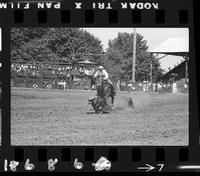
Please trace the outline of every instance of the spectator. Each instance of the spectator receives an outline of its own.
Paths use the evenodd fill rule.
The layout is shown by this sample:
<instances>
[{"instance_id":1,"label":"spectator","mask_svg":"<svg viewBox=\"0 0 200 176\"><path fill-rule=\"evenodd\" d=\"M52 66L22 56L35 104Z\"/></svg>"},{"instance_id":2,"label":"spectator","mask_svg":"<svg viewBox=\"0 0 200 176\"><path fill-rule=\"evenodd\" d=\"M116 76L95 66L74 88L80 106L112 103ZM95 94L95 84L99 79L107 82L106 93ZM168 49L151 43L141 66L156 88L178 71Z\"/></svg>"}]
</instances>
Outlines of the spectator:
<instances>
[{"instance_id":1,"label":"spectator","mask_svg":"<svg viewBox=\"0 0 200 176\"><path fill-rule=\"evenodd\" d=\"M120 80L118 80L117 83L117 90L120 91Z\"/></svg>"}]
</instances>

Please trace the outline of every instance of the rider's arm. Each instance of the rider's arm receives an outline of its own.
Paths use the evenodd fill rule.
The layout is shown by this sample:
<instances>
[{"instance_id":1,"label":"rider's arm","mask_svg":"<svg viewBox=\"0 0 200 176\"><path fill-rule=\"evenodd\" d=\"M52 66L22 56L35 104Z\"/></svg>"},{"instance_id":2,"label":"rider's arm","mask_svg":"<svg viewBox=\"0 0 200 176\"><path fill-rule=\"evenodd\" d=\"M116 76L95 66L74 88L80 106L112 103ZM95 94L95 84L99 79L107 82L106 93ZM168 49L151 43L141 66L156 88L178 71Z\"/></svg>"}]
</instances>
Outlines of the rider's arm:
<instances>
[{"instance_id":1,"label":"rider's arm","mask_svg":"<svg viewBox=\"0 0 200 176\"><path fill-rule=\"evenodd\" d=\"M94 76L95 79L98 75L98 71L97 71Z\"/></svg>"},{"instance_id":2,"label":"rider's arm","mask_svg":"<svg viewBox=\"0 0 200 176\"><path fill-rule=\"evenodd\" d=\"M105 74L104 80L108 79L108 74L106 70L103 70L104 76Z\"/></svg>"}]
</instances>

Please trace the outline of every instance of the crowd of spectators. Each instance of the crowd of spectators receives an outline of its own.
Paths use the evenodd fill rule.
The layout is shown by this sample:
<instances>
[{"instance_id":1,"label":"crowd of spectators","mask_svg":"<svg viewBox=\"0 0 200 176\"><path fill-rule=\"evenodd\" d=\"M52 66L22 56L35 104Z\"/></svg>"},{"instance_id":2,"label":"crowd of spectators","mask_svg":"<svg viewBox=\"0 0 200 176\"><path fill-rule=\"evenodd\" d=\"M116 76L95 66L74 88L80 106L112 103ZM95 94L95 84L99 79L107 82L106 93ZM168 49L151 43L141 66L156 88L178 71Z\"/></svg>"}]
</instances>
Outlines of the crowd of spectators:
<instances>
[{"instance_id":1,"label":"crowd of spectators","mask_svg":"<svg viewBox=\"0 0 200 176\"><path fill-rule=\"evenodd\" d=\"M173 83L170 82L166 83L161 82L151 83L150 81L146 81L133 83L130 81L122 81L118 80L116 84L117 90L120 91L135 91L152 92L161 92L159 93L164 92L162 93L167 92L172 92L172 89Z\"/></svg>"}]
</instances>

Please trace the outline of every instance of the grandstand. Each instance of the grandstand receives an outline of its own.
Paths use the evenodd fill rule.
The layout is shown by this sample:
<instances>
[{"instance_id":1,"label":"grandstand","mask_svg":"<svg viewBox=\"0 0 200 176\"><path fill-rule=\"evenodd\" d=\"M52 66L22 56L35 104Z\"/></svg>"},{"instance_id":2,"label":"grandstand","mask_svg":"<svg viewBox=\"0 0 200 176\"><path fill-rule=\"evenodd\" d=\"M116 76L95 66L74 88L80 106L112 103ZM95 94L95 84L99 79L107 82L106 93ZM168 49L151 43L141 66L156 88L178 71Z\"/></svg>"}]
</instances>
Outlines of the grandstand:
<instances>
[{"instance_id":1,"label":"grandstand","mask_svg":"<svg viewBox=\"0 0 200 176\"><path fill-rule=\"evenodd\" d=\"M189 51L189 42L187 38L170 38L168 39L159 45L155 48L150 51L150 53L154 54L155 56L158 60L161 59L166 56L169 55L179 56L184 58L184 61L169 71L158 80L156 81L160 81L164 83L170 83L172 88L172 91L173 93L178 92L188 92L189 85L188 68L189 59L188 55ZM163 55L162 56L159 58L159 55Z\"/></svg>"}]
</instances>

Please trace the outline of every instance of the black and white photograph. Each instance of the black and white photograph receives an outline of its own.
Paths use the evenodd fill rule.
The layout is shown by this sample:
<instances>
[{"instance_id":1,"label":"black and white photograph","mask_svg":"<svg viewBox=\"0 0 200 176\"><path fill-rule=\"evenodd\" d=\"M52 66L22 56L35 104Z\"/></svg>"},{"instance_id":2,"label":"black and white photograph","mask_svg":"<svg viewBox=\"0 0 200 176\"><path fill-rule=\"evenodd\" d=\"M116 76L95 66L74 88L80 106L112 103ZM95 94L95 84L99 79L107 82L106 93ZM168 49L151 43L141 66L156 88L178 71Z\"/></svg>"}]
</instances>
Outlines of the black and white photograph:
<instances>
[{"instance_id":1,"label":"black and white photograph","mask_svg":"<svg viewBox=\"0 0 200 176\"><path fill-rule=\"evenodd\" d=\"M15 27L11 28L10 61L11 78L10 82L11 92L11 145L15 146L19 145L74 146L86 145L96 146L100 145L133 146L185 146L189 145L189 48L189 28L73 28L50 28L34 27L24 28Z\"/></svg>"}]
</instances>

